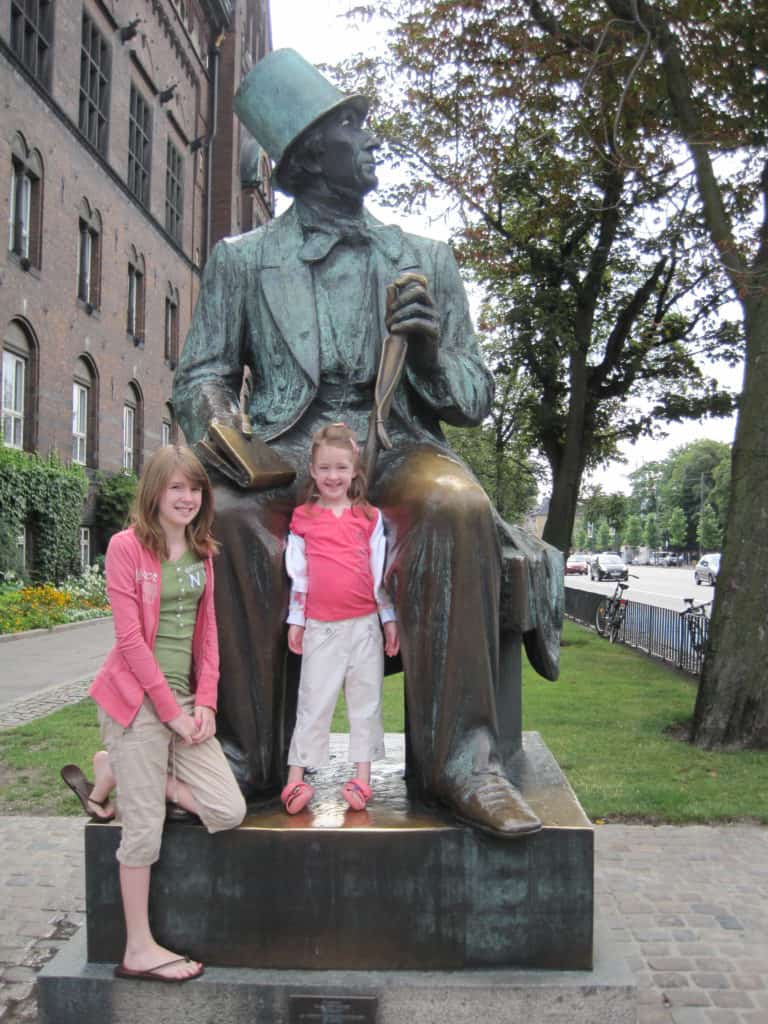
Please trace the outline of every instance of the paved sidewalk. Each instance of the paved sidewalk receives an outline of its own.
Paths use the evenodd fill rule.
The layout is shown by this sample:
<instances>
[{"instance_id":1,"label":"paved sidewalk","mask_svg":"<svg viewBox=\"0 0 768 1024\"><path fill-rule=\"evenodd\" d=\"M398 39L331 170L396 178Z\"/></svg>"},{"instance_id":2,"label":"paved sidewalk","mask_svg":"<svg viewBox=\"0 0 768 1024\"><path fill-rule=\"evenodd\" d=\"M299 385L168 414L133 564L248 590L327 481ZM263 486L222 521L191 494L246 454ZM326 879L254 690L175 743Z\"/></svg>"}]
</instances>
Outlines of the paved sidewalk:
<instances>
[{"instance_id":1,"label":"paved sidewalk","mask_svg":"<svg viewBox=\"0 0 768 1024\"><path fill-rule=\"evenodd\" d=\"M626 959L638 984L638 1024L768 1024L768 829L745 825L714 827L663 827L608 825L596 828L596 926L610 955ZM6 1024L35 1021L34 974L84 920L83 818L1 817L0 822L0 861L4 867L0 889L0 1022Z\"/></svg>"}]
</instances>

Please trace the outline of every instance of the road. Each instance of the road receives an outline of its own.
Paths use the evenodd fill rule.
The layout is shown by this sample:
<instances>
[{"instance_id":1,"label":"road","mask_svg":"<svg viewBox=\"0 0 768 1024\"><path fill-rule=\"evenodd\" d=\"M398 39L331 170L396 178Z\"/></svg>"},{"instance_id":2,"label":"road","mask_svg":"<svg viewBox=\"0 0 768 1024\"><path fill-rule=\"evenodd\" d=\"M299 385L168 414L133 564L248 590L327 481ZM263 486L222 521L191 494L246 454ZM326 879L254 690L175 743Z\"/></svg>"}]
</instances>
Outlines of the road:
<instances>
[{"instance_id":1,"label":"road","mask_svg":"<svg viewBox=\"0 0 768 1024\"><path fill-rule=\"evenodd\" d=\"M704 584L696 586L692 567L671 568L650 566L630 566L629 588L626 592L627 598L634 601L680 611L686 607L683 598L692 596L697 604L710 601L714 596L714 588ZM611 594L616 584L609 581L591 582L588 576L570 576L565 577L566 586L599 593Z\"/></svg>"}]
</instances>

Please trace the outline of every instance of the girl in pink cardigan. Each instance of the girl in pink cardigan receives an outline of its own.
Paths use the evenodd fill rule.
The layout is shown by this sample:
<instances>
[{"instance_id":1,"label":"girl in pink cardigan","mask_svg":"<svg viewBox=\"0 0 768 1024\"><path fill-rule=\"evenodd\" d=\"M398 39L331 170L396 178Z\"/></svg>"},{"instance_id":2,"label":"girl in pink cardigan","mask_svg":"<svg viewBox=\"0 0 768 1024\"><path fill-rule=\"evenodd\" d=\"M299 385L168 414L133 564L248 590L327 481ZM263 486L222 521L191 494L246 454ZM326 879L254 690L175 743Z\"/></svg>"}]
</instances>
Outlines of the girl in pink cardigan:
<instances>
[{"instance_id":1,"label":"girl in pink cardigan","mask_svg":"<svg viewBox=\"0 0 768 1024\"><path fill-rule=\"evenodd\" d=\"M117 977L180 983L202 975L203 965L157 945L149 927L148 906L151 865L158 859L167 800L198 816L210 833L238 826L246 813L244 800L215 735L219 656L213 597L213 556L217 546L210 533L213 516L212 491L204 468L189 449L166 445L151 456L139 482L129 528L111 538L106 557L106 583L114 620L116 642L89 690L97 704L102 738L107 749L94 757L95 782L92 786L74 765L62 769L62 775L94 818L107 821L114 813L108 797L116 784L122 833L117 855L127 938L123 962L114 970Z\"/></svg>"}]
</instances>

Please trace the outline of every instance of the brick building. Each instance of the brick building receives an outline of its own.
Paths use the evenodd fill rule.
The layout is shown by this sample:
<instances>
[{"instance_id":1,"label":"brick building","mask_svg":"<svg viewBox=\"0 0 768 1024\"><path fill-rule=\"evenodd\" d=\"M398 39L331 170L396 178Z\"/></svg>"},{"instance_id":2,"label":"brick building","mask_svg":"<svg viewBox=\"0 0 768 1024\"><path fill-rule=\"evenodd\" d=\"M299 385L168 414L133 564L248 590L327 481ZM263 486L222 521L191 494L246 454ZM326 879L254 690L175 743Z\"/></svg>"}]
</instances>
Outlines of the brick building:
<instances>
[{"instance_id":1,"label":"brick building","mask_svg":"<svg viewBox=\"0 0 768 1024\"><path fill-rule=\"evenodd\" d=\"M197 296L201 269L214 241L270 218L272 207L268 162L232 115L232 96L243 73L272 47L267 0L99 0L0 0L0 215L5 217L7 245L0 245L0 340L2 348L2 427L4 443L27 451L54 452L95 472L140 471L145 454L177 435L169 400L173 371ZM103 546L92 530L92 499L84 509L82 543L86 558Z\"/></svg>"}]
</instances>

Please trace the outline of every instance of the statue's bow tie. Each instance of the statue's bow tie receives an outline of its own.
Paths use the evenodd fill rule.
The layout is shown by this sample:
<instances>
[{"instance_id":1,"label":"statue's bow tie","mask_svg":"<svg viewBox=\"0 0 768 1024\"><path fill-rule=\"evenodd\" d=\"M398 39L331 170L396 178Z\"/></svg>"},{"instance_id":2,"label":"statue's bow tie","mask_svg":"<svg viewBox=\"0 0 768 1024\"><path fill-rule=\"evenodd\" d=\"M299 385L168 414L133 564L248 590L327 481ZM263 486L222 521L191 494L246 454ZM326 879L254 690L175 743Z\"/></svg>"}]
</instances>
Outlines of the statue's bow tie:
<instances>
[{"instance_id":1,"label":"statue's bow tie","mask_svg":"<svg viewBox=\"0 0 768 1024\"><path fill-rule=\"evenodd\" d=\"M394 239L390 239L386 228L371 227L363 223L353 223L308 228L306 238L299 252L300 258L306 262L316 262L324 260L334 247L340 243L357 246L375 245L391 257L399 249L399 245L393 245Z\"/></svg>"}]
</instances>

